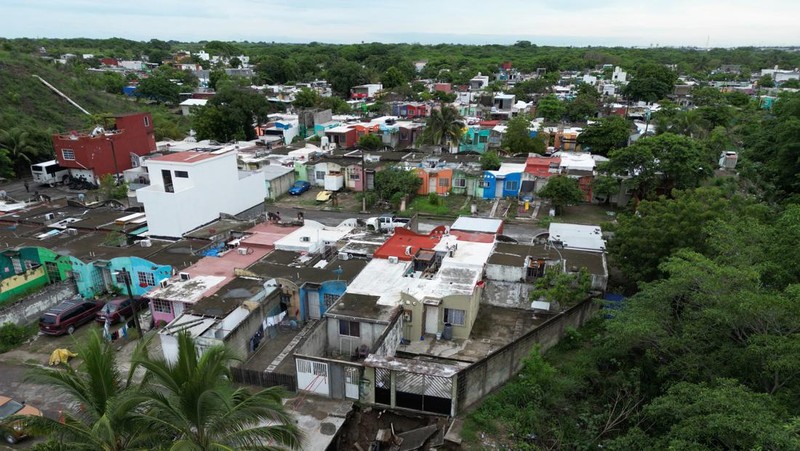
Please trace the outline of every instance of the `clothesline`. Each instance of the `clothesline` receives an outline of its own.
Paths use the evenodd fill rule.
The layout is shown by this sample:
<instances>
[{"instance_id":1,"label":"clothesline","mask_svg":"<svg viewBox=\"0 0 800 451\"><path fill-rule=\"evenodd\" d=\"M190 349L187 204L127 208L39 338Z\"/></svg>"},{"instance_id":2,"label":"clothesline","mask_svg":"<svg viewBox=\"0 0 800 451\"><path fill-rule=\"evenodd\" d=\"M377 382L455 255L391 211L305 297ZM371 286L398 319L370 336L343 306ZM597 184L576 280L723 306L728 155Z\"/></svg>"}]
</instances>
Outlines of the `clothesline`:
<instances>
[{"instance_id":1,"label":"clothesline","mask_svg":"<svg viewBox=\"0 0 800 451\"><path fill-rule=\"evenodd\" d=\"M262 324L262 325L265 329L271 326L277 326L286 316L286 311L284 311L279 314L271 316L266 318Z\"/></svg>"}]
</instances>

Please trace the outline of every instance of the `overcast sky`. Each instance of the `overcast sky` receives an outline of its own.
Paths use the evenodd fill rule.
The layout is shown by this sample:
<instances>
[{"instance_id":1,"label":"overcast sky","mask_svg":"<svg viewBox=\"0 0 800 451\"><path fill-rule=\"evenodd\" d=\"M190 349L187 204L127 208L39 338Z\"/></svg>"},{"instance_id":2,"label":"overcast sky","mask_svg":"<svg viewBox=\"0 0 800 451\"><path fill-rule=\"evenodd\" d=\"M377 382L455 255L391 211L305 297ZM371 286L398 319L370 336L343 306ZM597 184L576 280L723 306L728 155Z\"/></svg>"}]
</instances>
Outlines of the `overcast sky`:
<instances>
[{"instance_id":1,"label":"overcast sky","mask_svg":"<svg viewBox=\"0 0 800 451\"><path fill-rule=\"evenodd\" d=\"M506 0L502 1L450 0L282 0L139 0L135 1L61 0L0 0L0 37L99 38L120 37L138 40L160 39L186 41L204 40L349 43L372 42L465 43L469 44L512 43L518 40L529 40L536 44L555 45L691 46L800 45L800 0L562 0Z\"/></svg>"}]
</instances>

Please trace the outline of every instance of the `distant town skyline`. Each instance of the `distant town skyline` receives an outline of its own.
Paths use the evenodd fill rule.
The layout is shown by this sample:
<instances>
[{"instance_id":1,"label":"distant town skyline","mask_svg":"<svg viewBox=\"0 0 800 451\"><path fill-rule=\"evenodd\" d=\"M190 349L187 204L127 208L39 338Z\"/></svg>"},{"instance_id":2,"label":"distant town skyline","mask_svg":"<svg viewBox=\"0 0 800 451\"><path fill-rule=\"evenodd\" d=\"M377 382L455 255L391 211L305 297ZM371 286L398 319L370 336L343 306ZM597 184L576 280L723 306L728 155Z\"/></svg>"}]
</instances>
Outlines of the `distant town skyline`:
<instances>
[{"instance_id":1,"label":"distant town skyline","mask_svg":"<svg viewBox=\"0 0 800 451\"><path fill-rule=\"evenodd\" d=\"M800 3L793 0L766 0L758 2L738 0L654 0L646 2L623 0L573 0L566 2L512 0L474 4L449 0L432 1L372 2L357 0L309 0L300 5L295 2L264 0L175 0L165 1L143 0L133 3L111 3L94 0L3 0L3 23L0 36L10 38L103 38L118 37L145 41L151 39L186 41L213 40L235 41L357 43L363 42L416 43L510 44L522 39L539 45L610 46L642 47L655 46L729 47L742 46L800 46L800 29L795 24L800 15Z\"/></svg>"}]
</instances>

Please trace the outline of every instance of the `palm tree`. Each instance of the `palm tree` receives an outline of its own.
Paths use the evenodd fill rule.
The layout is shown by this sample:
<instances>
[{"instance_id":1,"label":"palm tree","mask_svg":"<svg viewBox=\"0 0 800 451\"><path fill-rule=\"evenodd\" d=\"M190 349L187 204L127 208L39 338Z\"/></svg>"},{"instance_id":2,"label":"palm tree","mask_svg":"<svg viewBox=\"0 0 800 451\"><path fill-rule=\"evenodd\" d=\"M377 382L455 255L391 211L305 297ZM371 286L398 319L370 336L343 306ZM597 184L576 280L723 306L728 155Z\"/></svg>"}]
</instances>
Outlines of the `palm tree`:
<instances>
[{"instance_id":1,"label":"palm tree","mask_svg":"<svg viewBox=\"0 0 800 451\"><path fill-rule=\"evenodd\" d=\"M463 118L455 108L451 106L441 106L443 107L433 109L426 123L426 126L421 136L420 143L427 144L438 145L442 147L450 147L451 143L458 143L462 137L464 125Z\"/></svg>"},{"instance_id":2,"label":"palm tree","mask_svg":"<svg viewBox=\"0 0 800 451\"><path fill-rule=\"evenodd\" d=\"M294 421L282 405L282 390L276 386L253 393L244 388L235 388L231 380L228 364L236 358L229 349L222 346L207 348L200 356L189 333L180 333L178 337L178 356L176 362L170 362L162 357L141 356L137 362L147 370L142 384L148 407L144 415L154 428L167 430L173 440L172 449L224 450L231 449L295 449L300 447L301 434Z\"/></svg>"},{"instance_id":3,"label":"palm tree","mask_svg":"<svg viewBox=\"0 0 800 451\"><path fill-rule=\"evenodd\" d=\"M18 127L14 127L6 130L0 130L0 149L4 149L8 152L8 156L13 160L17 176L25 172L25 168L29 169L33 159L42 153L42 147L32 139L31 133L26 129Z\"/></svg>"},{"instance_id":4,"label":"palm tree","mask_svg":"<svg viewBox=\"0 0 800 451\"><path fill-rule=\"evenodd\" d=\"M113 347L96 330L91 332L85 344L78 346L78 354L82 361L77 369L65 363L58 369L33 367L27 375L27 380L49 386L54 390L69 395L78 405L77 409L63 411L60 420L43 417L21 417L25 427L35 435L45 435L59 443L63 449L78 450L101 450L108 451L149 448L163 442L163 432L150 428L141 416L142 404L146 399L140 396L133 378L138 366L133 365L124 380L119 372ZM148 340L141 340L134 352L134 356L145 354Z\"/></svg>"}]
</instances>

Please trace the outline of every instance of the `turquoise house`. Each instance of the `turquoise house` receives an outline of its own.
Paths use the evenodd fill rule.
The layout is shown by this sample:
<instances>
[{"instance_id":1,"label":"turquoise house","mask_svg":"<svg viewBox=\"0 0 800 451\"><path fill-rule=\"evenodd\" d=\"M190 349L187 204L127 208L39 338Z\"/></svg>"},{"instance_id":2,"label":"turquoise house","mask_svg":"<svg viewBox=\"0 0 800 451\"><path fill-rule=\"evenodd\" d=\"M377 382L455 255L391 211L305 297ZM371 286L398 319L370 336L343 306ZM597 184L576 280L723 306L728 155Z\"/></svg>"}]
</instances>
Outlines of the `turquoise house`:
<instances>
[{"instance_id":1,"label":"turquoise house","mask_svg":"<svg viewBox=\"0 0 800 451\"><path fill-rule=\"evenodd\" d=\"M172 267L168 265L158 265L140 257L118 257L108 260L98 260L87 263L76 260L73 264L73 272L78 291L82 296L88 299L109 291L116 290L124 294L129 294L122 274L123 269L131 275L131 294L136 297L141 296L156 286L163 280L172 276Z\"/></svg>"},{"instance_id":2,"label":"turquoise house","mask_svg":"<svg viewBox=\"0 0 800 451\"><path fill-rule=\"evenodd\" d=\"M300 301L300 317L305 319L322 317L327 310L346 290L347 286L347 282L343 280L330 280L319 283L306 283L301 286L299 291ZM305 310L308 305L308 311Z\"/></svg>"},{"instance_id":3,"label":"turquoise house","mask_svg":"<svg viewBox=\"0 0 800 451\"><path fill-rule=\"evenodd\" d=\"M489 143L489 139L492 129L475 127L469 127L462 137L458 150L460 152L475 151L473 152L483 153L488 150Z\"/></svg>"}]
</instances>

